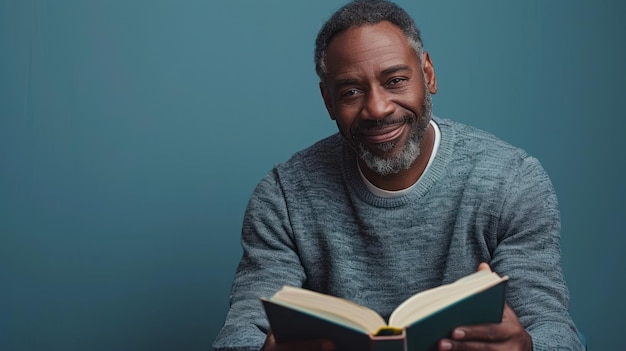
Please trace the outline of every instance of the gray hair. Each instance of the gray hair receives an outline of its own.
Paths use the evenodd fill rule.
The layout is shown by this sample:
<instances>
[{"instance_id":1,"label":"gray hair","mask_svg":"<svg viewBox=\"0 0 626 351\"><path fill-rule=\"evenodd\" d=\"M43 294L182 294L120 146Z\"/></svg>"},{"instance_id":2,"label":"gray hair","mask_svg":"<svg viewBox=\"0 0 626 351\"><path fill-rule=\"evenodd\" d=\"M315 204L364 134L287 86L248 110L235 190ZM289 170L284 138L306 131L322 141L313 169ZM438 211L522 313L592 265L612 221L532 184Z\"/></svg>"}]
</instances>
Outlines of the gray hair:
<instances>
[{"instance_id":1,"label":"gray hair","mask_svg":"<svg viewBox=\"0 0 626 351\"><path fill-rule=\"evenodd\" d=\"M411 17L401 8L397 5L391 2L383 0L354 0L342 7L333 14L322 27L317 36L315 43L314 61L317 74L322 81L326 75L325 57L325 52L331 40L338 34L354 26L359 26L367 24L376 24L385 21L391 22L402 30L406 37L410 45L415 51L421 64L422 62L423 46L419 30Z\"/></svg>"}]
</instances>

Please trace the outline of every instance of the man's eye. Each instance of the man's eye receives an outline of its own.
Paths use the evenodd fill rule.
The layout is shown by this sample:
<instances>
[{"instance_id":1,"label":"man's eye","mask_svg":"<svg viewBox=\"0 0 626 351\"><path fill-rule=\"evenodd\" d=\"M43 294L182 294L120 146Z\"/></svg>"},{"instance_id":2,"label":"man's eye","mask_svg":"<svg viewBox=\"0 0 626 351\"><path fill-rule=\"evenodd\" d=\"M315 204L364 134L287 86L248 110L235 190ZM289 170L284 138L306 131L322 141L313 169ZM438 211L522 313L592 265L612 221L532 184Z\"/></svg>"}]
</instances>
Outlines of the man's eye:
<instances>
[{"instance_id":1,"label":"man's eye","mask_svg":"<svg viewBox=\"0 0 626 351\"><path fill-rule=\"evenodd\" d=\"M406 79L407 78L397 77L392 79L388 82L388 85L395 85L404 82Z\"/></svg>"},{"instance_id":2,"label":"man's eye","mask_svg":"<svg viewBox=\"0 0 626 351\"><path fill-rule=\"evenodd\" d=\"M350 89L342 93L342 97L350 97L355 95L359 92L355 89Z\"/></svg>"}]
</instances>

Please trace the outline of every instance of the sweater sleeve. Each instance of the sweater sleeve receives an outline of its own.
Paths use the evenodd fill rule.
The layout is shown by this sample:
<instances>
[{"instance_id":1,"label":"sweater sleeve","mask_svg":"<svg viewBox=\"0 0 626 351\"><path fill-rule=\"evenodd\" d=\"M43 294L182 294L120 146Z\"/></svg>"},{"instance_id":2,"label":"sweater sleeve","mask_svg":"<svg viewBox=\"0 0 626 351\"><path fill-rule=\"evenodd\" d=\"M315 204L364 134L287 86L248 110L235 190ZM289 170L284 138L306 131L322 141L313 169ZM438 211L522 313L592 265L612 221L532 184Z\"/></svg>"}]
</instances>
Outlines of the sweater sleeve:
<instances>
[{"instance_id":1,"label":"sweater sleeve","mask_svg":"<svg viewBox=\"0 0 626 351\"><path fill-rule=\"evenodd\" d=\"M305 276L293 239L288 214L282 189L275 171L272 171L258 184L249 201L244 218L241 240L243 255L236 272L230 299L230 308L224 324L213 345L215 351L238 351L259 350L264 343L269 326L259 297L269 297L284 285L302 286Z\"/></svg>"},{"instance_id":2,"label":"sweater sleeve","mask_svg":"<svg viewBox=\"0 0 626 351\"><path fill-rule=\"evenodd\" d=\"M548 176L535 158L525 156L519 159L520 165L517 172L512 172L507 188L508 192L504 199L498 227L498 242L492 258L491 264L494 270L511 278L508 288L507 301L519 317L520 321L532 338L534 350L582 350L575 326L569 315L569 293L565 283L561 266L560 237L560 217L556 195Z\"/></svg>"}]
</instances>

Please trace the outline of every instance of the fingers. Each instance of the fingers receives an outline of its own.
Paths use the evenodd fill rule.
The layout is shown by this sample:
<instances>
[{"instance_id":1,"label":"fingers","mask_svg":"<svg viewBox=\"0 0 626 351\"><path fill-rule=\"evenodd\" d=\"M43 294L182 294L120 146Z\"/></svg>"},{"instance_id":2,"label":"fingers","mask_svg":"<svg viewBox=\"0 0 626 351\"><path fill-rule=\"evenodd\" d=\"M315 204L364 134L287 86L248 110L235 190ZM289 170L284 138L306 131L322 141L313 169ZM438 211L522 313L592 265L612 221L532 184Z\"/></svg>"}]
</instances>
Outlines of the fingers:
<instances>
[{"instance_id":1,"label":"fingers","mask_svg":"<svg viewBox=\"0 0 626 351\"><path fill-rule=\"evenodd\" d=\"M483 342L457 342L446 340L442 340L439 344L437 350L442 351L477 351L494 350L513 351L518 349L507 346L502 346L498 344L487 344Z\"/></svg>"},{"instance_id":2,"label":"fingers","mask_svg":"<svg viewBox=\"0 0 626 351\"><path fill-rule=\"evenodd\" d=\"M456 328L451 335L453 340L479 341L488 342L500 342L508 339L510 334L509 328L503 326L499 324L485 324L468 327L464 327Z\"/></svg>"},{"instance_id":3,"label":"fingers","mask_svg":"<svg viewBox=\"0 0 626 351\"><path fill-rule=\"evenodd\" d=\"M507 303L505 304L501 323L492 323L469 326L464 326L454 329L452 335L452 339L457 340L478 340L490 342L494 342L506 340L523 329L514 312Z\"/></svg>"},{"instance_id":4,"label":"fingers","mask_svg":"<svg viewBox=\"0 0 626 351\"><path fill-rule=\"evenodd\" d=\"M483 262L484 263L480 263L477 270L479 271L483 270L487 270L491 272L492 271L490 267L487 263Z\"/></svg>"},{"instance_id":5,"label":"fingers","mask_svg":"<svg viewBox=\"0 0 626 351\"><path fill-rule=\"evenodd\" d=\"M532 340L519 321L514 311L506 303L501 323L495 323L458 327L452 331L451 339L444 339L439 342L438 347L439 350L483 350L489 349L498 350L528 350L532 349Z\"/></svg>"}]
</instances>

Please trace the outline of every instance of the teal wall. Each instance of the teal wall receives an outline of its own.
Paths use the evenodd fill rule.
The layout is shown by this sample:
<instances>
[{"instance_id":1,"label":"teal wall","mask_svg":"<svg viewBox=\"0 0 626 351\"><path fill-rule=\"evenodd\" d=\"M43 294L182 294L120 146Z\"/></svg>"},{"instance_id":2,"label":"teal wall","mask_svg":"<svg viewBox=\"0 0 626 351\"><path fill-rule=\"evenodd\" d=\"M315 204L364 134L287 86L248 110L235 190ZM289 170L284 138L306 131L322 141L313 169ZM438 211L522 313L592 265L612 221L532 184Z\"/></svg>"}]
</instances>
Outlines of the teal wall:
<instances>
[{"instance_id":1,"label":"teal wall","mask_svg":"<svg viewBox=\"0 0 626 351\"><path fill-rule=\"evenodd\" d=\"M276 163L336 129L322 105L312 64L313 37L322 23L343 1L252 1L0 0L0 349L5 350L197 350L208 349L224 319L232 277L240 254L239 230L246 201L257 181ZM624 298L626 188L623 180L626 144L623 108L626 95L625 4L616 0L454 1L443 2L402 0L402 4L417 20L438 74L440 92L434 100L436 114L481 127L537 156L550 174L561 201L563 262L572 297L572 314L595 350L619 349L618 329L626 309Z\"/></svg>"}]
</instances>

